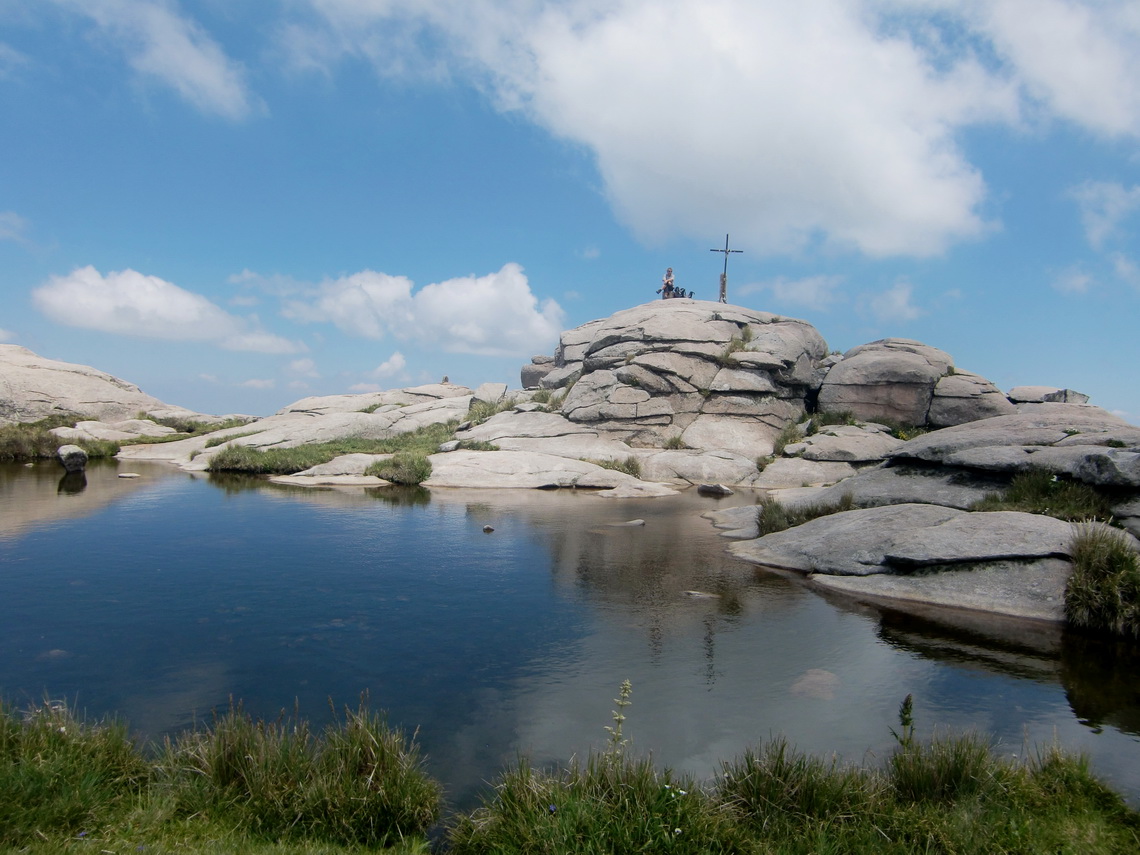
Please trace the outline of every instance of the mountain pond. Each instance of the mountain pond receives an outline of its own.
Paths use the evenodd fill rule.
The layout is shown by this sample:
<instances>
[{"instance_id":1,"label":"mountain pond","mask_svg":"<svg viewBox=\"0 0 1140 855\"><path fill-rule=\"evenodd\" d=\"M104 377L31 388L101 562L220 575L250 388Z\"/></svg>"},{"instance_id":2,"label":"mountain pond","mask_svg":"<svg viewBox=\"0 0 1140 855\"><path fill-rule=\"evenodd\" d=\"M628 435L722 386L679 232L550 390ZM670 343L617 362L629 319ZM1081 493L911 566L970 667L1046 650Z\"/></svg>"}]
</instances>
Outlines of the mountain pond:
<instances>
[{"instance_id":1,"label":"mountain pond","mask_svg":"<svg viewBox=\"0 0 1140 855\"><path fill-rule=\"evenodd\" d=\"M935 622L819 595L803 582L738 562L702 511L758 502L748 490L718 500L689 490L669 499L615 500L576 490L295 489L248 477L207 477L160 464L95 462L76 480L53 462L0 465L0 697L18 707L48 699L63 699L89 718L117 715L145 740L201 725L237 700L254 716L272 719L297 710L319 727L331 719L330 707L356 706L364 692L391 724L416 735L431 773L444 783L450 809L471 808L497 774L522 757L535 766L564 764L604 745L622 680L633 683L623 735L662 766L709 778L747 747L781 734L800 750L857 763L879 763L892 749L900 702L913 693L919 734L977 729L993 736L1002 752L1024 756L1054 742L1091 756L1094 770L1136 806L1140 802L1140 652L1136 645L1099 642L1043 626L985 618Z\"/></svg>"}]
</instances>

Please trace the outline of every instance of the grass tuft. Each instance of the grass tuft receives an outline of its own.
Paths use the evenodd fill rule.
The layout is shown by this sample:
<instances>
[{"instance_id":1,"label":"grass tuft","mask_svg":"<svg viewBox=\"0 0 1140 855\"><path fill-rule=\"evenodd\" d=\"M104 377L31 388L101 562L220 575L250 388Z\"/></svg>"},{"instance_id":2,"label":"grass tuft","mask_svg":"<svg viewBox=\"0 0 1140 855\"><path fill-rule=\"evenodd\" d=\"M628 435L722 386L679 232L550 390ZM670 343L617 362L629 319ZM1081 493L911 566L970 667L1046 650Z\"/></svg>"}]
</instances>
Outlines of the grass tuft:
<instances>
[{"instance_id":1,"label":"grass tuft","mask_svg":"<svg viewBox=\"0 0 1140 855\"><path fill-rule=\"evenodd\" d=\"M793 423L789 423L782 430L774 442L772 457L778 457L782 456L787 446L793 444L800 442L805 439L805 434L799 424Z\"/></svg>"},{"instance_id":2,"label":"grass tuft","mask_svg":"<svg viewBox=\"0 0 1140 855\"><path fill-rule=\"evenodd\" d=\"M1091 523L1078 526L1069 547L1074 569L1066 585L1065 604L1066 620L1073 626L1131 639L1140 639L1140 558L1127 534L1102 524Z\"/></svg>"},{"instance_id":3,"label":"grass tuft","mask_svg":"<svg viewBox=\"0 0 1140 855\"><path fill-rule=\"evenodd\" d=\"M761 536L795 527L816 518L851 510L855 507L852 495L846 492L839 499L832 502L818 502L789 508L776 499L766 499L757 506L757 520Z\"/></svg>"},{"instance_id":4,"label":"grass tuft","mask_svg":"<svg viewBox=\"0 0 1140 855\"><path fill-rule=\"evenodd\" d=\"M1109 501L1093 487L1063 478L1045 469L1032 469L1015 475L1009 485L1002 493L989 494L970 508L974 511L997 511L1008 510L1047 515L1063 520L1075 522L1091 520L1108 521L1112 515Z\"/></svg>"},{"instance_id":5,"label":"grass tuft","mask_svg":"<svg viewBox=\"0 0 1140 855\"><path fill-rule=\"evenodd\" d=\"M382 478L392 483L405 486L413 486L418 485L430 478L432 471L431 461L424 455L406 452L398 452L390 458L373 463L365 471L365 475Z\"/></svg>"},{"instance_id":6,"label":"grass tuft","mask_svg":"<svg viewBox=\"0 0 1140 855\"><path fill-rule=\"evenodd\" d=\"M81 417L71 414L53 415L33 423L20 423L0 426L0 461L28 462L39 459L53 459L61 445L72 444L82 447L91 459L112 457L120 451L120 443L108 441L88 441L65 440L51 433L52 428L73 426Z\"/></svg>"},{"instance_id":7,"label":"grass tuft","mask_svg":"<svg viewBox=\"0 0 1140 855\"><path fill-rule=\"evenodd\" d=\"M441 444L453 438L458 421L430 425L385 439L348 438L332 442L299 446L291 448L271 448L262 450L240 445L231 445L216 454L210 461L209 472L237 472L249 474L292 474L327 462L338 456L351 453L392 454L404 452L425 457L436 452Z\"/></svg>"},{"instance_id":8,"label":"grass tuft","mask_svg":"<svg viewBox=\"0 0 1140 855\"><path fill-rule=\"evenodd\" d=\"M585 459L585 461L605 469L622 472L635 478L641 478L641 467L640 462L636 457L630 456L622 460Z\"/></svg>"}]
</instances>

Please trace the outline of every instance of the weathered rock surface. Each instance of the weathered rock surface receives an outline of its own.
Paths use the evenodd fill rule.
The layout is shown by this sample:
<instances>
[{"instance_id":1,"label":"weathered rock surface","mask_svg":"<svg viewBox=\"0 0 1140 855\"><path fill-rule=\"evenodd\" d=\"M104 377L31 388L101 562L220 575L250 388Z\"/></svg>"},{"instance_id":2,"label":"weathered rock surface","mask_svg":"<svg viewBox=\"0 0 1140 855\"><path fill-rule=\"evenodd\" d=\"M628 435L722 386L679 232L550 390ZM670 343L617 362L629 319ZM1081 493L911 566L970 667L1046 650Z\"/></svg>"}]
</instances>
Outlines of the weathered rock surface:
<instances>
[{"instance_id":1,"label":"weathered rock surface","mask_svg":"<svg viewBox=\"0 0 1140 855\"><path fill-rule=\"evenodd\" d=\"M204 420L210 418L183 408L174 407L142 392L137 386L91 367L44 358L23 347L11 344L0 344L0 424L32 422L57 414L75 414L95 419L113 421L128 419L141 412L159 412Z\"/></svg>"},{"instance_id":2,"label":"weathered rock surface","mask_svg":"<svg viewBox=\"0 0 1140 855\"><path fill-rule=\"evenodd\" d=\"M957 371L948 353L910 339L888 338L857 347L845 353L843 359L827 372L819 391L819 409L826 412L851 412L856 418L869 421L884 420L907 425L942 427L1014 412L1014 406L997 388L978 375Z\"/></svg>"},{"instance_id":3,"label":"weathered rock surface","mask_svg":"<svg viewBox=\"0 0 1140 855\"><path fill-rule=\"evenodd\" d=\"M665 441L679 436L689 448L722 450L753 458L769 453L782 426L803 414L820 361L827 357L826 342L808 323L713 302L687 301L654 301L565 332L553 358L555 367L540 380L545 388L570 387L561 409L566 418L620 438L632 446L661 447Z\"/></svg>"},{"instance_id":4,"label":"weathered rock surface","mask_svg":"<svg viewBox=\"0 0 1140 855\"><path fill-rule=\"evenodd\" d=\"M604 468L588 462L543 453L516 451L460 451L430 456L432 475L423 485L430 487L485 487L543 489L556 488L584 488L610 490L620 490L621 494L643 496L672 495L675 491L664 485L647 483L621 472Z\"/></svg>"},{"instance_id":5,"label":"weathered rock surface","mask_svg":"<svg viewBox=\"0 0 1140 855\"><path fill-rule=\"evenodd\" d=\"M730 546L732 553L759 565L800 572L842 576L864 576L878 574L906 575L927 568L964 569L1001 562L1066 557L1073 526L1050 517L1013 512L972 513L931 505L908 504L848 511L816 519L795 528Z\"/></svg>"}]
</instances>

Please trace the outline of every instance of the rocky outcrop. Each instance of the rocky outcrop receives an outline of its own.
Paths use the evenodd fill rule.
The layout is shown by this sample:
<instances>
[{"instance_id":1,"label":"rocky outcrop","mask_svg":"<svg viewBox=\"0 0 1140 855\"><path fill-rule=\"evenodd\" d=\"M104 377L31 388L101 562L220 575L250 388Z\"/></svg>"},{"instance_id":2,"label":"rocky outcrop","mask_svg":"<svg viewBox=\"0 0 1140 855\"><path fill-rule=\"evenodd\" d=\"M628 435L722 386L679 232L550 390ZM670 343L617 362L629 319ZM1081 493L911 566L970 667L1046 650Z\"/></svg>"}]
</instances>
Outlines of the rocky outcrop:
<instances>
[{"instance_id":1,"label":"rocky outcrop","mask_svg":"<svg viewBox=\"0 0 1140 855\"><path fill-rule=\"evenodd\" d=\"M115 421L132 418L139 413L203 420L215 418L170 405L142 392L137 386L91 367L44 358L23 347L10 344L0 344L0 424L33 422L55 415L73 415L107 421Z\"/></svg>"},{"instance_id":2,"label":"rocky outcrop","mask_svg":"<svg viewBox=\"0 0 1140 855\"><path fill-rule=\"evenodd\" d=\"M827 355L826 342L807 322L716 303L689 300L655 301L564 332L554 358L554 367L539 380L544 388L567 390L561 411L570 422L586 424L637 447L660 447L672 439L694 449L717 449L751 457L770 453L774 440L786 424L804 415L819 365Z\"/></svg>"},{"instance_id":3,"label":"rocky outcrop","mask_svg":"<svg viewBox=\"0 0 1140 855\"><path fill-rule=\"evenodd\" d=\"M825 412L849 412L859 419L869 421L883 420L902 425L943 427L1015 412L1015 406L997 388L980 376L955 369L952 358L943 351L910 339L888 338L857 347L844 354L843 359L828 371L819 389L818 408Z\"/></svg>"}]
</instances>

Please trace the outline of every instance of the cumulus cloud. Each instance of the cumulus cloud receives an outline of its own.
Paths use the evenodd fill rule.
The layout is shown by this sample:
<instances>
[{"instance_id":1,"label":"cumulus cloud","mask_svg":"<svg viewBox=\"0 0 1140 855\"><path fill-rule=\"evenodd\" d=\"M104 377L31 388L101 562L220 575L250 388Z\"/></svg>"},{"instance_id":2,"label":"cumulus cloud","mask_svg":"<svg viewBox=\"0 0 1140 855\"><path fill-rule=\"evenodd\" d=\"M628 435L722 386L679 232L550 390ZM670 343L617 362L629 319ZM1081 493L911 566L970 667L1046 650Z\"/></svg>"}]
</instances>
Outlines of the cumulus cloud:
<instances>
[{"instance_id":1,"label":"cumulus cloud","mask_svg":"<svg viewBox=\"0 0 1140 855\"><path fill-rule=\"evenodd\" d=\"M396 350L389 358L379 365L371 372L372 376L379 379L391 377L402 373L406 366L406 360L402 353Z\"/></svg>"},{"instance_id":2,"label":"cumulus cloud","mask_svg":"<svg viewBox=\"0 0 1140 855\"><path fill-rule=\"evenodd\" d=\"M561 332L563 312L554 300L538 302L520 265L508 263L499 271L483 276L467 276L430 284L413 293L413 283L408 278L368 270L324 282L307 300L296 299L286 302L282 313L299 322L331 322L348 334L377 340L388 335L453 352L490 356L514 356L531 353L551 344Z\"/></svg>"},{"instance_id":3,"label":"cumulus cloud","mask_svg":"<svg viewBox=\"0 0 1140 855\"><path fill-rule=\"evenodd\" d=\"M836 275L818 275L799 279L789 279L782 277L771 281L749 284L736 289L741 294L764 292L771 293L774 299L782 304L799 306L820 311L825 311L844 298L837 293L844 277Z\"/></svg>"},{"instance_id":4,"label":"cumulus cloud","mask_svg":"<svg viewBox=\"0 0 1140 855\"><path fill-rule=\"evenodd\" d=\"M53 0L56 4L91 20L96 26L98 35L110 48L123 52L132 68L144 78L161 82L201 111L232 119L242 119L261 106L247 86L244 67L227 56L218 44L197 22L182 14L177 4L171 0Z\"/></svg>"},{"instance_id":5,"label":"cumulus cloud","mask_svg":"<svg viewBox=\"0 0 1140 855\"><path fill-rule=\"evenodd\" d=\"M1140 267L1134 259L1121 253L1114 253L1111 259L1114 271L1118 278L1140 291Z\"/></svg>"},{"instance_id":6,"label":"cumulus cloud","mask_svg":"<svg viewBox=\"0 0 1140 855\"><path fill-rule=\"evenodd\" d=\"M32 292L34 305L49 318L65 325L116 334L171 340L212 342L225 349L266 353L292 353L304 350L304 346L264 331L252 320L232 315L202 296L188 291L158 277L146 275L129 269L104 275L90 265L63 276L53 277Z\"/></svg>"},{"instance_id":7,"label":"cumulus cloud","mask_svg":"<svg viewBox=\"0 0 1140 855\"><path fill-rule=\"evenodd\" d=\"M925 313L912 303L913 288L910 282L900 281L886 291L869 297L867 301L867 307L874 318L880 322L903 322L915 320Z\"/></svg>"},{"instance_id":8,"label":"cumulus cloud","mask_svg":"<svg viewBox=\"0 0 1140 855\"><path fill-rule=\"evenodd\" d=\"M1081 219L1088 241L1093 248L1099 250L1113 237L1117 235L1121 224L1132 212L1140 208L1140 184L1126 189L1122 184L1114 182L1088 181L1072 189L1071 196L1077 201Z\"/></svg>"},{"instance_id":9,"label":"cumulus cloud","mask_svg":"<svg viewBox=\"0 0 1140 855\"><path fill-rule=\"evenodd\" d=\"M16 213L11 211L2 211L0 215L0 240L8 240L20 243L28 243L26 235L28 224L27 220Z\"/></svg>"},{"instance_id":10,"label":"cumulus cloud","mask_svg":"<svg viewBox=\"0 0 1140 855\"><path fill-rule=\"evenodd\" d=\"M985 179L958 143L964 129L983 123L1022 124L1029 119L1062 119L1104 135L1140 137L1140 11L1133 0L819 0L799 4L773 0L501 0L491 3L445 0L308 0L314 17L289 32L299 65L330 71L341 55L371 60L379 73L441 80L462 76L480 86L500 110L518 110L554 135L585 147L594 154L607 196L618 216L647 242L680 235L704 238L727 223L754 251L796 251L819 242L876 256L927 256L988 232Z\"/></svg>"},{"instance_id":11,"label":"cumulus cloud","mask_svg":"<svg viewBox=\"0 0 1140 855\"><path fill-rule=\"evenodd\" d=\"M319 378L320 374L316 369L315 361L307 357L289 362L288 371L295 375L312 378Z\"/></svg>"},{"instance_id":12,"label":"cumulus cloud","mask_svg":"<svg viewBox=\"0 0 1140 855\"><path fill-rule=\"evenodd\" d=\"M1095 280L1089 273L1078 267L1070 267L1055 274L1051 280L1051 285L1054 290L1066 294L1084 294L1095 284Z\"/></svg>"}]
</instances>

